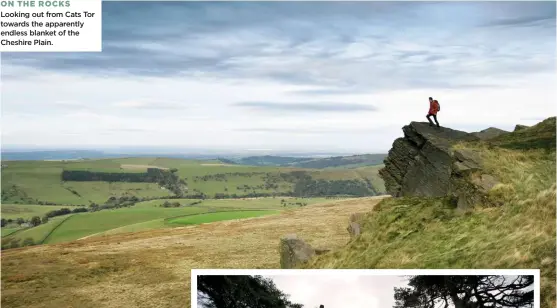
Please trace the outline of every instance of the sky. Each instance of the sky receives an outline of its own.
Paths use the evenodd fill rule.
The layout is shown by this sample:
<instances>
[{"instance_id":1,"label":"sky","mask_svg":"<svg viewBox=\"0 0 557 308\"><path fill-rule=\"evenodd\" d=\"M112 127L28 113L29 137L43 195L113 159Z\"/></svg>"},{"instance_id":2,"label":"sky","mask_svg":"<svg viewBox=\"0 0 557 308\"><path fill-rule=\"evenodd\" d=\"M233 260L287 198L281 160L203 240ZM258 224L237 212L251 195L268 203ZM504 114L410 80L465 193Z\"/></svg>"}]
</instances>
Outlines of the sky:
<instances>
[{"instance_id":1,"label":"sky","mask_svg":"<svg viewBox=\"0 0 557 308\"><path fill-rule=\"evenodd\" d=\"M349 151L355 153L387 152L395 138L402 136L402 127L412 121L426 121L430 95L439 100L441 108L438 118L441 126L473 132L490 127L512 130L516 124L532 125L555 114L556 22L555 1L540 2L163 2L103 2L103 51L99 53L1 53L2 147L89 148L139 146L246 150Z\"/></svg>"},{"instance_id":2,"label":"sky","mask_svg":"<svg viewBox=\"0 0 557 308\"><path fill-rule=\"evenodd\" d=\"M278 276L264 276L273 279L278 289L291 296L289 298L292 302L302 304L306 308L318 308L320 304L327 308L378 308L393 307L394 303L394 287L407 287L408 279L403 276L377 276L335 275L331 276L299 275L293 276L282 275Z\"/></svg>"}]
</instances>

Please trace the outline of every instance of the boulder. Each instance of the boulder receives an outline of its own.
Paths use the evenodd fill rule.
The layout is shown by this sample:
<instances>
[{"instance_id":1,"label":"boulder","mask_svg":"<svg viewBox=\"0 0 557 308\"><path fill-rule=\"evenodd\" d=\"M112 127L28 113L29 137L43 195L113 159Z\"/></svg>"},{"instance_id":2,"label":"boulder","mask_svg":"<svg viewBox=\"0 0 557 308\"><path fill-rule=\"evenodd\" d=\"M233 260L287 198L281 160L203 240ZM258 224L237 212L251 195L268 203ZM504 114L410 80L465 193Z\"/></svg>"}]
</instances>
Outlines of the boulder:
<instances>
[{"instance_id":1,"label":"boulder","mask_svg":"<svg viewBox=\"0 0 557 308\"><path fill-rule=\"evenodd\" d=\"M284 236L284 237L280 239L280 245L279 249L280 253L280 265L282 269L291 269L296 268L306 262L314 256L316 255L316 251L308 244L301 239L300 239L294 234ZM323 252L321 248L320 253Z\"/></svg>"},{"instance_id":2,"label":"boulder","mask_svg":"<svg viewBox=\"0 0 557 308\"><path fill-rule=\"evenodd\" d=\"M361 233L360 224L355 222L350 222L347 228L347 230L350 235L351 239L358 237Z\"/></svg>"},{"instance_id":3,"label":"boulder","mask_svg":"<svg viewBox=\"0 0 557 308\"><path fill-rule=\"evenodd\" d=\"M350 215L349 222L354 222L358 223L365 217L366 213L358 212L360 213L354 213Z\"/></svg>"},{"instance_id":4,"label":"boulder","mask_svg":"<svg viewBox=\"0 0 557 308\"><path fill-rule=\"evenodd\" d=\"M493 188L500 183L494 176L487 174L482 174L480 175L472 178L471 182L476 185L476 186L481 192L486 193L490 191Z\"/></svg>"},{"instance_id":5,"label":"boulder","mask_svg":"<svg viewBox=\"0 0 557 308\"><path fill-rule=\"evenodd\" d=\"M481 163L481 159L478 153L471 150L465 149L461 149L454 151L453 156L455 160L453 163L452 170L454 174L458 175L463 176L482 169Z\"/></svg>"}]
</instances>

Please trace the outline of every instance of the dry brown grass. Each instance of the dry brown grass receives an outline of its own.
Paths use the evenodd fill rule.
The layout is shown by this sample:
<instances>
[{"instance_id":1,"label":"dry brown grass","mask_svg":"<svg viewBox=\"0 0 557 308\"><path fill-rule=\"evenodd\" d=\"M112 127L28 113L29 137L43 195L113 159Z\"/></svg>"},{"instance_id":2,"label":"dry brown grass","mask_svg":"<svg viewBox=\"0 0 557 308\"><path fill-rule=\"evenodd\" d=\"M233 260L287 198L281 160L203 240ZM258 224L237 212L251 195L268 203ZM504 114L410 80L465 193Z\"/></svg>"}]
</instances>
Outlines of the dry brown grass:
<instances>
[{"instance_id":1,"label":"dry brown grass","mask_svg":"<svg viewBox=\"0 0 557 308\"><path fill-rule=\"evenodd\" d=\"M181 228L150 231L96 238L61 244L9 250L2 253L2 307L190 307L190 269L195 268L279 268L278 242L280 236L294 232L314 246L323 246L335 249L344 246L349 239L346 226L351 213L369 211L382 198L376 197L328 203L287 211L280 215L236 221L227 221Z\"/></svg>"}]
</instances>

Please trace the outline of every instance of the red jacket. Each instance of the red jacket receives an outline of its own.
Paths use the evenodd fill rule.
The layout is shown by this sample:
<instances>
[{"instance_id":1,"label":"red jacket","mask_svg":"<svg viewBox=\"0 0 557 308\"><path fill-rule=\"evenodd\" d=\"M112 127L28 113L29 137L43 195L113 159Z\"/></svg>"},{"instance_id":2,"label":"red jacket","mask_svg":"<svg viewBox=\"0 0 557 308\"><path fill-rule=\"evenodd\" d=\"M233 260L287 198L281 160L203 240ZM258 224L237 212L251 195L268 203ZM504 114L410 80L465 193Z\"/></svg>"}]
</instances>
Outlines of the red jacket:
<instances>
[{"instance_id":1,"label":"red jacket","mask_svg":"<svg viewBox=\"0 0 557 308\"><path fill-rule=\"evenodd\" d=\"M437 100L432 100L434 101L430 102L429 114L436 115L439 110L440 110L440 106Z\"/></svg>"}]
</instances>

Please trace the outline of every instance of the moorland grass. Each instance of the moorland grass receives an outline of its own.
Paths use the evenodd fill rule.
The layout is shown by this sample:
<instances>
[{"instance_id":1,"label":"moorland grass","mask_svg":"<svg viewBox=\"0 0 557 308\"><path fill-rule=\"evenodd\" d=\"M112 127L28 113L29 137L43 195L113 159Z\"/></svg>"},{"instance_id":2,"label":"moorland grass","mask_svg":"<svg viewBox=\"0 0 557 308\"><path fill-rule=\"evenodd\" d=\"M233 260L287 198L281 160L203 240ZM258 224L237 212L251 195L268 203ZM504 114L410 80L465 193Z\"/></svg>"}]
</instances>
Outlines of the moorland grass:
<instances>
[{"instance_id":1,"label":"moorland grass","mask_svg":"<svg viewBox=\"0 0 557 308\"><path fill-rule=\"evenodd\" d=\"M311 268L458 268L471 269L494 268L539 268L541 272L541 307L555 307L556 196L556 161L554 143L547 141L552 133L555 140L555 122L553 118L553 126L544 123L540 141L531 135L540 133L540 126L523 131L517 136L506 136L496 143L459 144L455 148L467 148L477 151L483 159L484 171L496 177L501 183L489 191L489 199L500 206L481 204L471 211L465 212L455 210L444 198L396 198L383 200L366 217L362 223L362 235L344 247L330 254L318 257L304 267ZM520 146L521 141L526 141L527 147Z\"/></svg>"}]
</instances>

